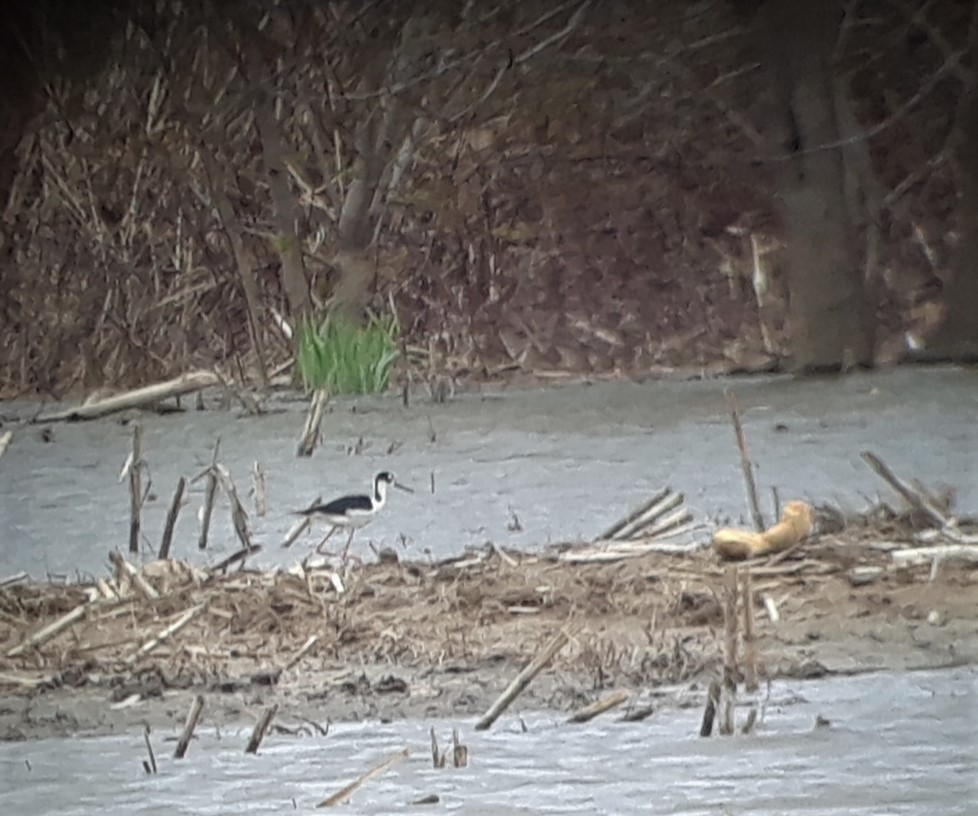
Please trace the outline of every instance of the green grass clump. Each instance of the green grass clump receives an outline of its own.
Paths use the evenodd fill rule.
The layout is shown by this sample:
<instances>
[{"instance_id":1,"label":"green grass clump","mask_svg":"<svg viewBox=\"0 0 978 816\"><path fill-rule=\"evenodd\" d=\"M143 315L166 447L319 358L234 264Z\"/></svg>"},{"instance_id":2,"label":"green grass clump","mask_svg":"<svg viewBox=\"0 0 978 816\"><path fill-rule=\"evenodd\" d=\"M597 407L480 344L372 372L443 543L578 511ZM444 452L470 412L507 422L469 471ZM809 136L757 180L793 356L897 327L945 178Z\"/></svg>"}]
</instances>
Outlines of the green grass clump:
<instances>
[{"instance_id":1,"label":"green grass clump","mask_svg":"<svg viewBox=\"0 0 978 816\"><path fill-rule=\"evenodd\" d=\"M389 384L391 371L398 354L397 341L399 327L395 316L371 316L365 325L358 325L337 314L332 314L322 321L307 318L300 323L297 341L296 368L307 391L325 388L332 394L372 394L384 391Z\"/></svg>"}]
</instances>

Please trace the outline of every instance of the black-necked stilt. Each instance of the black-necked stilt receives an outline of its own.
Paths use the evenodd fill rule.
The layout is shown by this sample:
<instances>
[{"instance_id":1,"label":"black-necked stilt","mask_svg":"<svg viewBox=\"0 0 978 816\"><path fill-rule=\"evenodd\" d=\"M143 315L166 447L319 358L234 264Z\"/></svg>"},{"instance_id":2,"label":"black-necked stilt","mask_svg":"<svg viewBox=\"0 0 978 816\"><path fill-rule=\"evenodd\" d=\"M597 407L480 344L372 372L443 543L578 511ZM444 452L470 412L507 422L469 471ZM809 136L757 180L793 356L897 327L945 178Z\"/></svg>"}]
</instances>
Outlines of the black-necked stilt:
<instances>
[{"instance_id":1,"label":"black-necked stilt","mask_svg":"<svg viewBox=\"0 0 978 816\"><path fill-rule=\"evenodd\" d=\"M324 504L318 502L299 512L299 514L314 519L322 519L332 525L329 532L316 548L317 553L322 553L322 547L338 528L348 528L350 533L344 552L344 556L348 551L356 531L369 523L386 504L388 488L392 486L408 492L414 490L399 483L392 472L384 471L377 474L373 480L373 490L371 494L356 494L343 496Z\"/></svg>"}]
</instances>

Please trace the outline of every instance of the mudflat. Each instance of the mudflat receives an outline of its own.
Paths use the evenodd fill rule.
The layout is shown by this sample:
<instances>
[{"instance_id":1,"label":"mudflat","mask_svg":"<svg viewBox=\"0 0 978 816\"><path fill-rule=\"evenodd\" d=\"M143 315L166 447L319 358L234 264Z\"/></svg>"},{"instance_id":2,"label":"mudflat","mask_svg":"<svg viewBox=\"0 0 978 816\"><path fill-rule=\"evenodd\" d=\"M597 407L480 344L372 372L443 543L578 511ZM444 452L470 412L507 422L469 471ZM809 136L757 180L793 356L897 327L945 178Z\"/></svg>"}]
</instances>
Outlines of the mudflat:
<instances>
[{"instance_id":1,"label":"mudflat","mask_svg":"<svg viewBox=\"0 0 978 816\"><path fill-rule=\"evenodd\" d=\"M570 634L568 643L515 701L509 713L545 708L571 712L618 688L632 692L631 703L676 704L698 698L722 665L724 630L723 595L731 567L709 549L678 555L649 554L607 562L572 563L555 551L531 554L488 547L437 563L407 563L389 557L373 563L272 572L235 571L225 575L206 574L178 561L154 562L139 571L144 582L63 585L24 583L0 589L0 738L11 740L75 734L108 734L143 726L179 729L195 696L204 695L203 724L250 724L270 704L277 704L276 728L313 730L333 721L369 718L469 717L483 713L519 671L561 630ZM809 677L884 669L915 669L978 662L978 570L965 564L897 566L888 530L852 529L818 538L790 554L738 564L738 573L751 572L760 677Z\"/></svg>"}]
</instances>

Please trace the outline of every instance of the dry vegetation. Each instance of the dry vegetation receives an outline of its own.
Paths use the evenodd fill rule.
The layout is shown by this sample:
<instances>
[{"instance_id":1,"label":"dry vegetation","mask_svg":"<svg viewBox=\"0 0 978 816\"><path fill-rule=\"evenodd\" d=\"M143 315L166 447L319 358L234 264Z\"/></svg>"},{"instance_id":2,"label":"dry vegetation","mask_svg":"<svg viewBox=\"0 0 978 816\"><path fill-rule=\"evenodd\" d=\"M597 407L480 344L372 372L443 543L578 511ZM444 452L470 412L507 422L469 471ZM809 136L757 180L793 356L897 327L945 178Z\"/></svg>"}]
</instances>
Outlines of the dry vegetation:
<instances>
[{"instance_id":1,"label":"dry vegetation","mask_svg":"<svg viewBox=\"0 0 978 816\"><path fill-rule=\"evenodd\" d=\"M391 293L409 338L437 367L472 375L507 368L642 372L653 366L726 361L727 367L765 365L755 296L745 276L750 234L766 242L780 233L772 219L766 167L778 157L761 143L753 103L763 82L743 28L724 3L659 3L653 16L644 3L545 5L502 2L475 16L422 16L407 7L374 20L353 3L278 5L258 23L244 12L210 19L187 4L161 3L133 17L111 40L105 69L76 82L54 77L43 88L45 104L19 145L13 182L5 203L0 282L0 386L7 394L142 383L204 364L247 378L287 360L292 352L276 318L296 307L295 274L309 278L315 301L324 302L343 282L336 247L344 240L369 246L370 268L356 296L384 304ZM850 3L836 56L854 95L858 125L872 133L870 152L879 185L879 300L887 338L932 321L950 243L955 189L947 144L957 98L968 75L959 50L971 9L951 0L916 5L883 1Z\"/></svg>"},{"instance_id":2,"label":"dry vegetation","mask_svg":"<svg viewBox=\"0 0 978 816\"><path fill-rule=\"evenodd\" d=\"M393 698L400 711L450 712L481 709L511 675L560 630L571 635L547 676L535 683L533 703L575 708L597 691L616 687L636 690L703 679L717 672L722 656L725 568L711 551L625 557L606 563L576 563L564 546L536 556L488 547L436 564L400 563L390 557L366 566L296 568L276 573L196 569L176 561L154 561L134 575L117 555L114 577L70 586L12 584L0 590L0 688L29 697L97 689L116 702L154 698L170 688L225 694L251 689L280 693L293 714L328 697L332 717L372 710ZM805 676L895 665L939 665L978 657L978 633L971 613L978 589L974 563L908 557L930 520L880 507L870 514L849 520L826 508L820 511L822 534L802 548L746 563L753 583L760 677ZM344 699L368 708L343 709ZM10 732L24 734L22 722Z\"/></svg>"}]
</instances>

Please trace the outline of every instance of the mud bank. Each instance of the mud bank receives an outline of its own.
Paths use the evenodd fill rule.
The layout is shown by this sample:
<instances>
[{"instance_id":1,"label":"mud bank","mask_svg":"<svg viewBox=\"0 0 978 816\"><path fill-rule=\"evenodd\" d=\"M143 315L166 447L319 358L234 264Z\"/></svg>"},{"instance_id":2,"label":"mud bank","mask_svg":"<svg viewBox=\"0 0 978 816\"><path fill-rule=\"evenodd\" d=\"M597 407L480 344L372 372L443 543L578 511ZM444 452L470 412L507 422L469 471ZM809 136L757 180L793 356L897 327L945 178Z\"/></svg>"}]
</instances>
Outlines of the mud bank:
<instances>
[{"instance_id":1,"label":"mud bank","mask_svg":"<svg viewBox=\"0 0 978 816\"><path fill-rule=\"evenodd\" d=\"M559 630L570 632L570 642L515 703L509 714L543 708L570 712L615 687L634 691L632 701L660 705L700 704L703 686L719 667L722 636L721 590L726 567L708 550L680 556L655 554L608 563L566 563L554 552L533 555L489 547L433 565L387 561L343 568L203 575L177 562L158 562L143 569L155 599L135 590L127 598L93 603L97 586L26 584L0 589L0 737L7 740L78 734L107 734L142 726L179 729L195 694L205 695L204 723L211 726L250 725L266 704L278 703L277 728L313 731L331 721L466 716L482 713L526 662ZM958 565L895 567L889 550L897 544L869 531L851 530L813 542L789 558L750 562L755 591L762 674L771 677L813 677L885 669L917 669L978 662L978 570ZM86 610L51 637L36 639L43 630L81 606Z\"/></svg>"}]
</instances>

